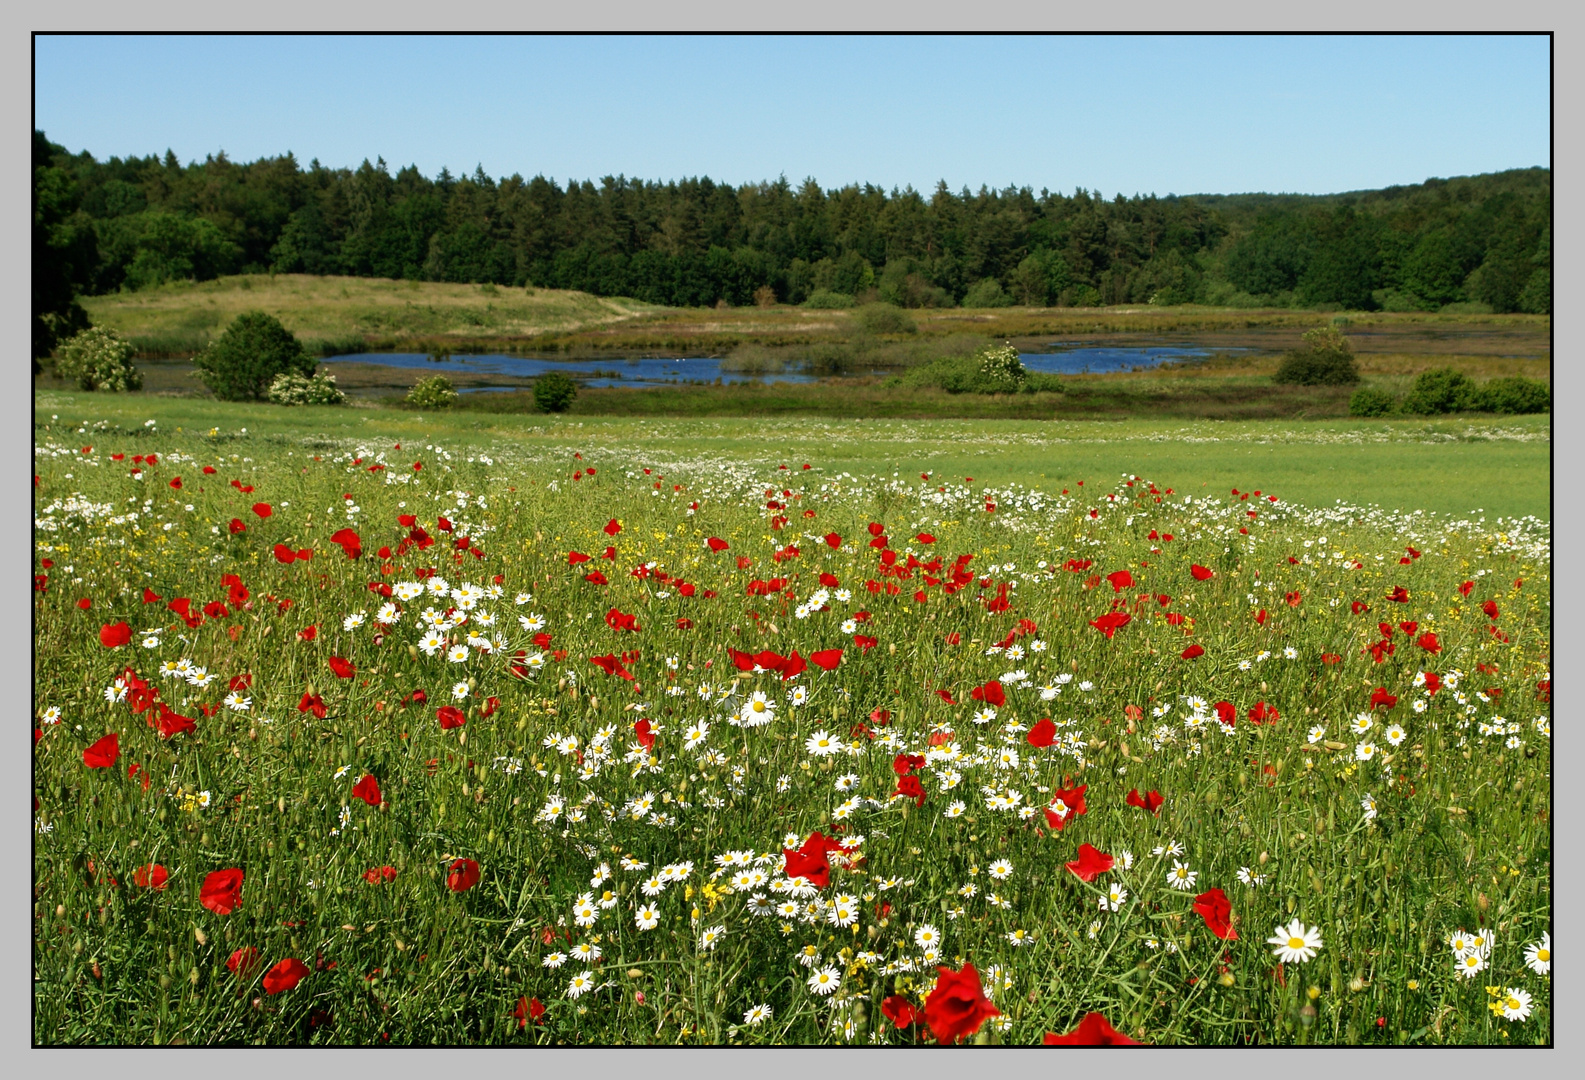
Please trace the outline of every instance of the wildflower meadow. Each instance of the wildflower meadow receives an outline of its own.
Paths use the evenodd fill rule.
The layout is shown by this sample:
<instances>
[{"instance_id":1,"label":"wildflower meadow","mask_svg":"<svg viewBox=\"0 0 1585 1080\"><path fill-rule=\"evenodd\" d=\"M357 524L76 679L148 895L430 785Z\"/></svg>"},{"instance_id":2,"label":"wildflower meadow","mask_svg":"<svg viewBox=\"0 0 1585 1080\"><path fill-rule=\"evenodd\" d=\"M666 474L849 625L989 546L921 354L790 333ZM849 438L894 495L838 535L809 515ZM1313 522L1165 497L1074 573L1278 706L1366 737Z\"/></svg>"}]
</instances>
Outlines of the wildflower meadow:
<instances>
[{"instance_id":1,"label":"wildflower meadow","mask_svg":"<svg viewBox=\"0 0 1585 1080\"><path fill-rule=\"evenodd\" d=\"M363 444L60 426L34 433L33 1032L37 1044L927 1044L1380 1045L1543 1044L1551 1042L1550 524L1293 503L1259 484L1189 492L1122 472L1037 490L921 471L856 475L810 460L660 462L610 446L527 451L369 437Z\"/></svg>"}]
</instances>

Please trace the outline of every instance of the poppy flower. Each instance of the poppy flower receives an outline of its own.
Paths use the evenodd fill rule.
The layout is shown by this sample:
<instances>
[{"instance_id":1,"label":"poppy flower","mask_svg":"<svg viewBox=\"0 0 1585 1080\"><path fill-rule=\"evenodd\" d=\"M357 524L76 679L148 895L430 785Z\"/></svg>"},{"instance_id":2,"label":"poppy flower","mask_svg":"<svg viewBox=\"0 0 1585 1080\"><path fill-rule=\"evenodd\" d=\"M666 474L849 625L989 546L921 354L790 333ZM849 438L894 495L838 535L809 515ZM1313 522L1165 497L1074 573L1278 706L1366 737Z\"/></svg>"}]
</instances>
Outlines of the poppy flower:
<instances>
[{"instance_id":1,"label":"poppy flower","mask_svg":"<svg viewBox=\"0 0 1585 1080\"><path fill-rule=\"evenodd\" d=\"M118 622L113 624L102 625L99 634L99 639L102 645L107 648L118 648L130 642L132 634L130 626L124 622Z\"/></svg>"},{"instance_id":2,"label":"poppy flower","mask_svg":"<svg viewBox=\"0 0 1585 1080\"><path fill-rule=\"evenodd\" d=\"M295 561L297 556L295 551L283 543L278 543L274 545L273 552L276 559L283 564L289 564Z\"/></svg>"},{"instance_id":3,"label":"poppy flower","mask_svg":"<svg viewBox=\"0 0 1585 1080\"><path fill-rule=\"evenodd\" d=\"M1214 577L1214 572L1208 568L1197 564L1191 564L1191 574L1195 580L1201 581L1205 581Z\"/></svg>"},{"instance_id":4,"label":"poppy flower","mask_svg":"<svg viewBox=\"0 0 1585 1080\"><path fill-rule=\"evenodd\" d=\"M308 967L300 960L293 958L288 958L280 961L266 972L263 979L263 986L266 993L272 995L284 992L294 988L309 971Z\"/></svg>"},{"instance_id":5,"label":"poppy flower","mask_svg":"<svg viewBox=\"0 0 1585 1080\"><path fill-rule=\"evenodd\" d=\"M728 550L730 545L724 540L713 536L708 538L706 542L708 546L712 551L717 552Z\"/></svg>"},{"instance_id":6,"label":"poppy flower","mask_svg":"<svg viewBox=\"0 0 1585 1080\"><path fill-rule=\"evenodd\" d=\"M1097 1012L1089 1012L1072 1031L1062 1035L1046 1033L1043 1038L1043 1045L1109 1046L1114 1045L1142 1045L1113 1028L1103 1015Z\"/></svg>"},{"instance_id":7,"label":"poppy flower","mask_svg":"<svg viewBox=\"0 0 1585 1080\"><path fill-rule=\"evenodd\" d=\"M1238 936L1237 931L1230 924L1231 907L1230 902L1220 887L1216 887L1196 897L1193 908L1204 920L1209 930L1219 938L1226 940L1236 940Z\"/></svg>"},{"instance_id":8,"label":"poppy flower","mask_svg":"<svg viewBox=\"0 0 1585 1080\"><path fill-rule=\"evenodd\" d=\"M804 877L817 888L824 889L829 883L830 869L826 853L833 847L822 833L817 831L810 836L798 850L784 848L784 872L789 877Z\"/></svg>"},{"instance_id":9,"label":"poppy flower","mask_svg":"<svg viewBox=\"0 0 1585 1080\"><path fill-rule=\"evenodd\" d=\"M252 509L255 514L262 519L266 519L272 516L273 510L270 504L263 502L253 504Z\"/></svg>"},{"instance_id":10,"label":"poppy flower","mask_svg":"<svg viewBox=\"0 0 1585 1080\"><path fill-rule=\"evenodd\" d=\"M1083 882L1092 882L1096 876L1112 869L1115 861L1111 855L1101 852L1088 843L1080 843L1078 851L1078 859L1065 863L1066 867Z\"/></svg>"},{"instance_id":11,"label":"poppy flower","mask_svg":"<svg viewBox=\"0 0 1585 1080\"><path fill-rule=\"evenodd\" d=\"M113 732L106 735L84 750L82 755L85 765L91 768L108 768L115 764L120 754L118 733Z\"/></svg>"},{"instance_id":12,"label":"poppy flower","mask_svg":"<svg viewBox=\"0 0 1585 1080\"><path fill-rule=\"evenodd\" d=\"M337 656L331 656L328 662L331 669L338 678L351 679L355 673L355 666L344 658Z\"/></svg>"},{"instance_id":13,"label":"poppy flower","mask_svg":"<svg viewBox=\"0 0 1585 1080\"><path fill-rule=\"evenodd\" d=\"M1132 620L1132 616L1124 612L1112 612L1090 621L1089 625L1104 633L1108 640L1112 639L1116 630L1126 625Z\"/></svg>"},{"instance_id":14,"label":"poppy flower","mask_svg":"<svg viewBox=\"0 0 1585 1080\"><path fill-rule=\"evenodd\" d=\"M1050 718L1043 718L1030 728L1025 738L1028 744L1037 748L1044 748L1053 745L1056 735L1056 726Z\"/></svg>"},{"instance_id":15,"label":"poppy flower","mask_svg":"<svg viewBox=\"0 0 1585 1080\"><path fill-rule=\"evenodd\" d=\"M450 865L447 881L447 888L454 892L464 892L476 885L480 878L480 868L476 861L466 858L458 858Z\"/></svg>"},{"instance_id":16,"label":"poppy flower","mask_svg":"<svg viewBox=\"0 0 1585 1080\"><path fill-rule=\"evenodd\" d=\"M1481 609L1490 619L1494 620L1498 619L1500 613L1497 603L1493 600L1487 600L1481 605Z\"/></svg>"},{"instance_id":17,"label":"poppy flower","mask_svg":"<svg viewBox=\"0 0 1585 1080\"><path fill-rule=\"evenodd\" d=\"M1213 708L1219 722L1230 728L1235 727L1237 714L1236 709L1229 701L1218 701Z\"/></svg>"},{"instance_id":18,"label":"poppy flower","mask_svg":"<svg viewBox=\"0 0 1585 1080\"><path fill-rule=\"evenodd\" d=\"M824 534L823 541L830 547L834 549L840 548L842 541L842 537L834 532Z\"/></svg>"},{"instance_id":19,"label":"poppy flower","mask_svg":"<svg viewBox=\"0 0 1585 1080\"><path fill-rule=\"evenodd\" d=\"M824 670L829 671L834 670L840 663L843 653L843 648L834 648L814 652L809 655L808 660Z\"/></svg>"},{"instance_id":20,"label":"poppy flower","mask_svg":"<svg viewBox=\"0 0 1585 1080\"><path fill-rule=\"evenodd\" d=\"M1417 643L1424 650L1433 654L1437 653L1441 651L1441 645L1436 634L1432 632L1428 632L1420 636Z\"/></svg>"},{"instance_id":21,"label":"poppy flower","mask_svg":"<svg viewBox=\"0 0 1585 1080\"><path fill-rule=\"evenodd\" d=\"M992 680L970 692L973 700L983 701L992 706L997 707L1004 706L1006 699L1004 688L999 680Z\"/></svg>"},{"instance_id":22,"label":"poppy flower","mask_svg":"<svg viewBox=\"0 0 1585 1080\"><path fill-rule=\"evenodd\" d=\"M652 749L656 743L657 737L653 732L651 722L647 719L641 719L634 724L635 736L642 747L647 751Z\"/></svg>"},{"instance_id":23,"label":"poppy flower","mask_svg":"<svg viewBox=\"0 0 1585 1080\"><path fill-rule=\"evenodd\" d=\"M926 794L918 777L910 774L899 777L896 788L893 793L893 797L901 796L916 800L916 805L922 807L926 799Z\"/></svg>"},{"instance_id":24,"label":"poppy flower","mask_svg":"<svg viewBox=\"0 0 1585 1080\"><path fill-rule=\"evenodd\" d=\"M364 880L371 884L389 883L395 880L397 876L397 870L389 865L366 870L363 875Z\"/></svg>"},{"instance_id":25,"label":"poppy flower","mask_svg":"<svg viewBox=\"0 0 1585 1080\"><path fill-rule=\"evenodd\" d=\"M868 636L860 634L855 634L853 638L855 645L859 647L862 651L866 652L875 647L878 643L878 638Z\"/></svg>"},{"instance_id":26,"label":"poppy flower","mask_svg":"<svg viewBox=\"0 0 1585 1080\"><path fill-rule=\"evenodd\" d=\"M918 533L915 539L922 544L929 545L935 543L936 539L932 534L925 532Z\"/></svg>"},{"instance_id":27,"label":"poppy flower","mask_svg":"<svg viewBox=\"0 0 1585 1080\"><path fill-rule=\"evenodd\" d=\"M537 997L531 998L524 996L519 999L513 1015L519 1020L520 1031L530 1019L539 1024L546 1008Z\"/></svg>"},{"instance_id":28,"label":"poppy flower","mask_svg":"<svg viewBox=\"0 0 1585 1080\"><path fill-rule=\"evenodd\" d=\"M462 710L450 705L437 708L437 716L442 731L463 726L466 721L466 717Z\"/></svg>"},{"instance_id":29,"label":"poppy flower","mask_svg":"<svg viewBox=\"0 0 1585 1080\"><path fill-rule=\"evenodd\" d=\"M634 677L617 656L612 655L597 657L591 657L589 661L599 667L607 673L620 677L629 681L634 681Z\"/></svg>"},{"instance_id":30,"label":"poppy flower","mask_svg":"<svg viewBox=\"0 0 1585 1080\"><path fill-rule=\"evenodd\" d=\"M613 630L618 631L639 632L641 628L636 620L636 615L623 613L614 607L605 614L605 623Z\"/></svg>"},{"instance_id":31,"label":"poppy flower","mask_svg":"<svg viewBox=\"0 0 1585 1080\"><path fill-rule=\"evenodd\" d=\"M610 582L602 572L596 570L584 575L584 580L595 585L605 585Z\"/></svg>"},{"instance_id":32,"label":"poppy flower","mask_svg":"<svg viewBox=\"0 0 1585 1080\"><path fill-rule=\"evenodd\" d=\"M1396 705L1398 700L1397 696L1388 693L1384 687L1378 687L1373 690L1370 700L1370 706L1373 710L1378 707L1392 708Z\"/></svg>"},{"instance_id":33,"label":"poppy flower","mask_svg":"<svg viewBox=\"0 0 1585 1080\"><path fill-rule=\"evenodd\" d=\"M169 739L176 735L195 729L195 719L177 714L165 708L162 703L162 711L157 726L158 731L162 738Z\"/></svg>"},{"instance_id":34,"label":"poppy flower","mask_svg":"<svg viewBox=\"0 0 1585 1080\"><path fill-rule=\"evenodd\" d=\"M206 908L220 915L229 915L237 909L240 903L240 892L244 878L244 872L238 867L210 872L205 878L200 888L200 902Z\"/></svg>"},{"instance_id":35,"label":"poppy flower","mask_svg":"<svg viewBox=\"0 0 1585 1080\"><path fill-rule=\"evenodd\" d=\"M360 799L369 805L378 808L382 800L381 792L377 779L371 774L365 774L352 789L352 797Z\"/></svg>"},{"instance_id":36,"label":"poppy flower","mask_svg":"<svg viewBox=\"0 0 1585 1080\"><path fill-rule=\"evenodd\" d=\"M359 558L361 554L361 539L355 531L349 528L343 528L332 534L330 538L331 542L341 547L348 558L355 559Z\"/></svg>"},{"instance_id":37,"label":"poppy flower","mask_svg":"<svg viewBox=\"0 0 1585 1080\"><path fill-rule=\"evenodd\" d=\"M899 1030L919 1021L920 1015L913 1005L906 997L899 995L892 995L883 999L881 1007L883 1013Z\"/></svg>"},{"instance_id":38,"label":"poppy flower","mask_svg":"<svg viewBox=\"0 0 1585 1080\"><path fill-rule=\"evenodd\" d=\"M167 870L163 865L152 863L136 868L133 874L133 882L140 887L161 890L166 888L169 875Z\"/></svg>"},{"instance_id":39,"label":"poppy flower","mask_svg":"<svg viewBox=\"0 0 1585 1080\"><path fill-rule=\"evenodd\" d=\"M1391 592L1386 597L1389 601L1399 603L1409 603L1409 594L1406 588L1402 586L1395 586Z\"/></svg>"},{"instance_id":40,"label":"poppy flower","mask_svg":"<svg viewBox=\"0 0 1585 1080\"><path fill-rule=\"evenodd\" d=\"M614 536L621 532L622 528L617 519L613 518L604 526L603 531L609 536Z\"/></svg>"},{"instance_id":41,"label":"poppy flower","mask_svg":"<svg viewBox=\"0 0 1585 1080\"><path fill-rule=\"evenodd\" d=\"M931 1031L942 1044L951 1045L961 1038L975 1034L986 1020L1003 1014L985 997L979 974L972 964L966 962L961 970L955 972L944 966L938 967L938 980L924 1004L923 1015Z\"/></svg>"},{"instance_id":42,"label":"poppy flower","mask_svg":"<svg viewBox=\"0 0 1585 1080\"><path fill-rule=\"evenodd\" d=\"M1424 686L1428 695L1433 696L1438 692L1442 685L1438 673L1426 672Z\"/></svg>"},{"instance_id":43,"label":"poppy flower","mask_svg":"<svg viewBox=\"0 0 1585 1080\"><path fill-rule=\"evenodd\" d=\"M1322 662L1329 665L1339 663L1344 659L1340 655L1332 653L1323 653L1321 657Z\"/></svg>"},{"instance_id":44,"label":"poppy flower","mask_svg":"<svg viewBox=\"0 0 1585 1080\"><path fill-rule=\"evenodd\" d=\"M1248 718L1253 724L1273 723L1280 718L1280 714L1274 706L1267 705L1264 701L1258 701L1248 712Z\"/></svg>"},{"instance_id":45,"label":"poppy flower","mask_svg":"<svg viewBox=\"0 0 1585 1080\"><path fill-rule=\"evenodd\" d=\"M236 949L226 961L226 967L240 979L246 979L255 971L260 961L260 952L256 947L248 946Z\"/></svg>"},{"instance_id":46,"label":"poppy flower","mask_svg":"<svg viewBox=\"0 0 1585 1080\"><path fill-rule=\"evenodd\" d=\"M1197 643L1193 643L1180 654L1182 659L1194 659L1204 655L1205 649Z\"/></svg>"},{"instance_id":47,"label":"poppy flower","mask_svg":"<svg viewBox=\"0 0 1585 1080\"><path fill-rule=\"evenodd\" d=\"M1128 805L1147 810L1154 815L1158 814L1160 806L1164 803L1165 799L1154 789L1142 797L1136 789L1130 791L1125 800Z\"/></svg>"},{"instance_id":48,"label":"poppy flower","mask_svg":"<svg viewBox=\"0 0 1585 1080\"><path fill-rule=\"evenodd\" d=\"M1126 569L1112 572L1105 577L1114 589L1114 593L1120 592L1125 588L1133 586L1134 580L1130 572Z\"/></svg>"},{"instance_id":49,"label":"poppy flower","mask_svg":"<svg viewBox=\"0 0 1585 1080\"><path fill-rule=\"evenodd\" d=\"M1468 597L1474 586L1473 580L1466 580L1458 586L1458 590L1463 597Z\"/></svg>"}]
</instances>

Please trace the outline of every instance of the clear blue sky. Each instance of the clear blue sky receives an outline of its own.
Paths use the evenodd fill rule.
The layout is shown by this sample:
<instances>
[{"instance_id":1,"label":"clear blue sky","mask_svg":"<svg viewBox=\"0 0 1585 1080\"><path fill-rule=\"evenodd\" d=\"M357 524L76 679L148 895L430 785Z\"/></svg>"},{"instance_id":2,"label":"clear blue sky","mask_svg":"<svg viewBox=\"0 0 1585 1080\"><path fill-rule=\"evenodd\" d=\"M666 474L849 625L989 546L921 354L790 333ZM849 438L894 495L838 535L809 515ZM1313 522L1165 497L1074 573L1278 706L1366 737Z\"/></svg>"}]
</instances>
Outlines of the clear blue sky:
<instances>
[{"instance_id":1,"label":"clear blue sky","mask_svg":"<svg viewBox=\"0 0 1585 1080\"><path fill-rule=\"evenodd\" d=\"M812 177L828 188L852 182L931 190L937 184L1132 193L1337 192L1550 163L1550 42L1535 37L42 37L35 39L35 124L58 144L99 157L175 153L184 163L223 150L236 161L293 151L301 161L348 167L382 155L392 169L412 163L423 173L543 174L561 182L619 174L661 180L703 175L731 183Z\"/></svg>"}]
</instances>

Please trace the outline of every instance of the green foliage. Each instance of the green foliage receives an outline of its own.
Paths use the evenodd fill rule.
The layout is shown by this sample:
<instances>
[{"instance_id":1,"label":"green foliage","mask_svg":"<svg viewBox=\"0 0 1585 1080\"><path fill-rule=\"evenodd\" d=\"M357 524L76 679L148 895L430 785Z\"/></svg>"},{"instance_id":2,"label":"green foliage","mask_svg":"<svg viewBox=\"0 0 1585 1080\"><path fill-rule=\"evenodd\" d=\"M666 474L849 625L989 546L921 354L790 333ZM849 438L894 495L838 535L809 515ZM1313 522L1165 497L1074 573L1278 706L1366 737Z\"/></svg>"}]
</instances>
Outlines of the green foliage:
<instances>
[{"instance_id":1,"label":"green foliage","mask_svg":"<svg viewBox=\"0 0 1585 1080\"><path fill-rule=\"evenodd\" d=\"M1402 411L1411 414L1428 415L1479 410L1480 404L1476 384L1456 368L1448 367L1425 372L1419 375L1401 404Z\"/></svg>"},{"instance_id":2,"label":"green foliage","mask_svg":"<svg viewBox=\"0 0 1585 1080\"><path fill-rule=\"evenodd\" d=\"M447 408L456 403L459 396L449 379L442 375L436 375L419 380L410 390L404 400L409 404L423 408Z\"/></svg>"},{"instance_id":3,"label":"green foliage","mask_svg":"<svg viewBox=\"0 0 1585 1080\"><path fill-rule=\"evenodd\" d=\"M335 375L319 373L309 377L294 372L278 374L271 384L267 394L268 400L276 404L291 406L310 405L337 405L345 403L346 395L336 387Z\"/></svg>"},{"instance_id":4,"label":"green foliage","mask_svg":"<svg viewBox=\"0 0 1585 1080\"><path fill-rule=\"evenodd\" d=\"M62 345L54 365L56 371L62 378L76 382L81 389L117 392L141 389L142 375L132 362L135 348L112 330L104 328L91 328L79 332Z\"/></svg>"},{"instance_id":5,"label":"green foliage","mask_svg":"<svg viewBox=\"0 0 1585 1080\"><path fill-rule=\"evenodd\" d=\"M966 308L992 308L1010 306L1014 303L1013 298L1004 291L999 281L993 278L984 278L974 285L963 295L962 306Z\"/></svg>"},{"instance_id":6,"label":"green foliage","mask_svg":"<svg viewBox=\"0 0 1585 1080\"><path fill-rule=\"evenodd\" d=\"M1398 411L1398 399L1388 391L1370 387L1361 387L1352 393L1349 403L1349 412L1350 416L1369 417L1382 417L1392 415Z\"/></svg>"},{"instance_id":7,"label":"green foliage","mask_svg":"<svg viewBox=\"0 0 1585 1080\"><path fill-rule=\"evenodd\" d=\"M271 315L263 312L247 312L238 316L219 338L194 358L195 372L215 396L224 400L262 400L276 376L283 373L313 374L316 366L296 337Z\"/></svg>"},{"instance_id":8,"label":"green foliage","mask_svg":"<svg viewBox=\"0 0 1585 1080\"><path fill-rule=\"evenodd\" d=\"M854 297L850 294L837 293L827 290L817 290L809 294L802 306L813 309L840 309L853 307L855 303Z\"/></svg>"},{"instance_id":9,"label":"green foliage","mask_svg":"<svg viewBox=\"0 0 1585 1080\"><path fill-rule=\"evenodd\" d=\"M536 408L543 412L558 413L566 411L575 399L578 391L577 383L568 375L559 371L550 371L538 377L534 383L533 392Z\"/></svg>"},{"instance_id":10,"label":"green foliage","mask_svg":"<svg viewBox=\"0 0 1585 1080\"><path fill-rule=\"evenodd\" d=\"M1063 389L1056 376L1032 376L1021 363L1016 349L1009 344L1001 346L988 346L971 355L940 358L923 364L902 376L899 385L910 387L931 387L954 393L1003 394L1035 389L1057 391Z\"/></svg>"},{"instance_id":11,"label":"green foliage","mask_svg":"<svg viewBox=\"0 0 1585 1080\"><path fill-rule=\"evenodd\" d=\"M905 311L898 307L888 303L873 303L860 306L854 313L854 318L865 331L872 334L901 334L916 333L918 328L914 319Z\"/></svg>"},{"instance_id":12,"label":"green foliage","mask_svg":"<svg viewBox=\"0 0 1585 1080\"><path fill-rule=\"evenodd\" d=\"M1303 335L1304 347L1287 352L1272 380L1279 384L1306 385L1349 385L1359 382L1359 375L1350 344L1336 326L1329 325L1308 331Z\"/></svg>"},{"instance_id":13,"label":"green foliage","mask_svg":"<svg viewBox=\"0 0 1585 1080\"><path fill-rule=\"evenodd\" d=\"M226 237L217 225L206 218L161 212L151 212L142 216L141 230L136 240L136 251L122 281L126 288L135 290L174 281L204 281L237 270L240 258L240 249Z\"/></svg>"},{"instance_id":14,"label":"green foliage","mask_svg":"<svg viewBox=\"0 0 1585 1080\"><path fill-rule=\"evenodd\" d=\"M1551 405L1550 389L1546 383L1519 376L1492 379L1481 385L1475 398L1481 411L1510 414L1531 414L1549 412Z\"/></svg>"}]
</instances>

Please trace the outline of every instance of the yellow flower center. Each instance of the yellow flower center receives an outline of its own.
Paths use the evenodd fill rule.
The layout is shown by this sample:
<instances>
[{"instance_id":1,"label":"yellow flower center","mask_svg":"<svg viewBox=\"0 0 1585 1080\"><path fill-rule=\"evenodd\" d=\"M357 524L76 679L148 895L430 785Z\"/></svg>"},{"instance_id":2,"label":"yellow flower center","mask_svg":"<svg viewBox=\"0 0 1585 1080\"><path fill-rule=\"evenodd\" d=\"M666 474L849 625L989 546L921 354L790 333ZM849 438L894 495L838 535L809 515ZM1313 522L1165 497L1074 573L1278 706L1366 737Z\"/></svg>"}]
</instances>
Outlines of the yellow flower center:
<instances>
[{"instance_id":1,"label":"yellow flower center","mask_svg":"<svg viewBox=\"0 0 1585 1080\"><path fill-rule=\"evenodd\" d=\"M1511 1011L1517 1011L1522 1007L1520 1002L1516 997L1508 996L1504 1003L1506 1008Z\"/></svg>"},{"instance_id":2,"label":"yellow flower center","mask_svg":"<svg viewBox=\"0 0 1585 1080\"><path fill-rule=\"evenodd\" d=\"M1550 958L1550 954L1549 950L1543 948L1536 951L1536 959L1541 962L1549 962Z\"/></svg>"},{"instance_id":3,"label":"yellow flower center","mask_svg":"<svg viewBox=\"0 0 1585 1080\"><path fill-rule=\"evenodd\" d=\"M761 701L754 701L752 704L753 711L757 712L761 712L765 711L765 703Z\"/></svg>"},{"instance_id":4,"label":"yellow flower center","mask_svg":"<svg viewBox=\"0 0 1585 1080\"><path fill-rule=\"evenodd\" d=\"M1288 943L1288 947L1293 950L1298 950L1305 947L1305 942L1303 938L1295 936L1290 936Z\"/></svg>"}]
</instances>

